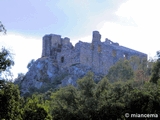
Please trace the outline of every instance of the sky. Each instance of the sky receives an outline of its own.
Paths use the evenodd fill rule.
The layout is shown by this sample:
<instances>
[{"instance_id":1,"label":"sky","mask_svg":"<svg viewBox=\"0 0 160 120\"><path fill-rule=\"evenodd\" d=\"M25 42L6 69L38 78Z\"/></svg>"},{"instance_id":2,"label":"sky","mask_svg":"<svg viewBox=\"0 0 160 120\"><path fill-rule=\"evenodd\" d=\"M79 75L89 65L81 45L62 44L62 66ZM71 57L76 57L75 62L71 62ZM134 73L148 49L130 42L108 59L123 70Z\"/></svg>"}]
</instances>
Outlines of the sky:
<instances>
[{"instance_id":1,"label":"sky","mask_svg":"<svg viewBox=\"0 0 160 120\"><path fill-rule=\"evenodd\" d=\"M144 53L148 54L148 57L153 57L156 55L156 51L160 50L160 33L159 35L160 27L160 13L159 15L160 7L160 0L56 0L8 0L0 0L0 20L4 25L7 30L7 35L0 34L0 47L4 46L6 48L10 50L13 54L15 64L12 70L15 79L18 73L26 73L28 70L27 65L31 59L37 59L41 57L42 51L42 37L46 34L57 34L62 36L62 38L69 37L73 45L80 40L86 42L91 42L92 38L92 32L95 30L99 31L102 37L100 41L104 42L106 37L114 42L117 42L121 45Z\"/></svg>"}]
</instances>

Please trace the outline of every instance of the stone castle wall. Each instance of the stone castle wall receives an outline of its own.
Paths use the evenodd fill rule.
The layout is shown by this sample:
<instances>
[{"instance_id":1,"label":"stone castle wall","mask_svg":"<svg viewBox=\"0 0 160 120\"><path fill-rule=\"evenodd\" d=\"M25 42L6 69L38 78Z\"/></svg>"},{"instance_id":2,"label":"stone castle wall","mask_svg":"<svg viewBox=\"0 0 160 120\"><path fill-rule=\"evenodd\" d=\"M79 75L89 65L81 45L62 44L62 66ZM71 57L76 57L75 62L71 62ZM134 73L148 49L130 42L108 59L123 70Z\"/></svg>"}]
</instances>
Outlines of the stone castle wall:
<instances>
[{"instance_id":1,"label":"stone castle wall","mask_svg":"<svg viewBox=\"0 0 160 120\"><path fill-rule=\"evenodd\" d=\"M101 36L98 31L93 31L92 39L92 43L88 43L79 41L75 46L74 48L69 38L67 38L67 37L63 39L60 35L51 34L49 35L45 35L43 38L43 42L42 57L52 57L55 61L60 69L64 69L73 65L80 64L89 67L93 72L103 74L107 74L108 71L110 67L116 63L120 58L123 58L130 59L131 56L138 56L142 58L146 58L147 60L147 54L146 54L121 46L117 43L115 43L108 39L105 40L105 42L101 42Z\"/></svg>"}]
</instances>

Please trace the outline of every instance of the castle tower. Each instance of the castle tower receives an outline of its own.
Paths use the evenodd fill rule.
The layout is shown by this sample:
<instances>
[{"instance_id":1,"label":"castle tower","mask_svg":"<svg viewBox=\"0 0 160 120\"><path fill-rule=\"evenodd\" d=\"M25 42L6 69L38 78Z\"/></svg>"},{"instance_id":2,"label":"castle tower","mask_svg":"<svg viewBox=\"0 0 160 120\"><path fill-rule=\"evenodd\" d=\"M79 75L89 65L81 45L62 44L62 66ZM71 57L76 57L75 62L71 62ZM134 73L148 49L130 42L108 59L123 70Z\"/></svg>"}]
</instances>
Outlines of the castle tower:
<instances>
[{"instance_id":1,"label":"castle tower","mask_svg":"<svg viewBox=\"0 0 160 120\"><path fill-rule=\"evenodd\" d=\"M62 44L61 38L61 35L51 34L51 47L59 47L57 46Z\"/></svg>"},{"instance_id":2,"label":"castle tower","mask_svg":"<svg viewBox=\"0 0 160 120\"><path fill-rule=\"evenodd\" d=\"M101 36L98 31L93 31L92 38L92 43L95 42L101 42Z\"/></svg>"},{"instance_id":3,"label":"castle tower","mask_svg":"<svg viewBox=\"0 0 160 120\"><path fill-rule=\"evenodd\" d=\"M42 57L47 57L52 56L54 51L53 50L53 49L57 49L59 45L61 45L62 44L61 37L60 35L52 34L48 35L46 35L44 36L42 42L43 40L42 47Z\"/></svg>"},{"instance_id":4,"label":"castle tower","mask_svg":"<svg viewBox=\"0 0 160 120\"><path fill-rule=\"evenodd\" d=\"M42 47L42 57L46 57L50 56L51 48L51 36L50 35L46 35L44 36L42 42L43 40Z\"/></svg>"}]
</instances>

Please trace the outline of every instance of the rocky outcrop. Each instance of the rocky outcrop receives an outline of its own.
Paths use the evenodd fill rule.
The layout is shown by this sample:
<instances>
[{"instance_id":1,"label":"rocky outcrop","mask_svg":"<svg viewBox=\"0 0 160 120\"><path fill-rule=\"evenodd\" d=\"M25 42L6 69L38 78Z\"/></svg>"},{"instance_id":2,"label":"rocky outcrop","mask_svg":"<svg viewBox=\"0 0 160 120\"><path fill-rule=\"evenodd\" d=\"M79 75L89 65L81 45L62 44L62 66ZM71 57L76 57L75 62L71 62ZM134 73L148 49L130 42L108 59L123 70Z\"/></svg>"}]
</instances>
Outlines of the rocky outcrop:
<instances>
[{"instance_id":1,"label":"rocky outcrop","mask_svg":"<svg viewBox=\"0 0 160 120\"><path fill-rule=\"evenodd\" d=\"M57 64L52 58L48 57L42 57L44 58L39 58L39 59L35 61L23 79L22 81L21 79L21 92L22 94L28 92L30 88L36 88L38 89L45 86L47 84L57 84L57 86L61 87L66 86L70 84L76 86L76 82L78 79L83 77L89 71L91 71L91 68L78 64L74 64L69 67L64 69L65 68L59 68L57 65Z\"/></svg>"},{"instance_id":2,"label":"rocky outcrop","mask_svg":"<svg viewBox=\"0 0 160 120\"><path fill-rule=\"evenodd\" d=\"M42 87L43 84L49 82L51 83L56 76L58 72L58 67L54 63L53 59L52 59L48 57L44 58L40 58L34 62L30 69L29 70L26 74L21 83L22 91L24 92L28 92L28 88L34 87L38 88Z\"/></svg>"}]
</instances>

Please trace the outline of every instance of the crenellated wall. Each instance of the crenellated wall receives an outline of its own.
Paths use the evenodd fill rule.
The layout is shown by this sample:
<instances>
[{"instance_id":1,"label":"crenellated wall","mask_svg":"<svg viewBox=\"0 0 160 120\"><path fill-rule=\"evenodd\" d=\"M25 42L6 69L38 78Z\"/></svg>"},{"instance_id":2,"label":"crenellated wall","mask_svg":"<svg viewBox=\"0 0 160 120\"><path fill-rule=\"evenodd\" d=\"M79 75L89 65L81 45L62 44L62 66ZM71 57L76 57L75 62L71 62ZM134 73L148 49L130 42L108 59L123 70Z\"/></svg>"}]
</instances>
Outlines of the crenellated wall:
<instances>
[{"instance_id":1,"label":"crenellated wall","mask_svg":"<svg viewBox=\"0 0 160 120\"><path fill-rule=\"evenodd\" d=\"M60 35L51 34L49 35L45 35L43 38L43 44L42 57L49 57L53 58L57 65L60 69L63 69L70 66L78 64L83 65L89 67L92 71L96 73L107 74L108 71L110 67L116 63L120 58L123 58L130 59L131 56L138 56L142 58L146 58L147 60L147 54L142 53L132 49L121 46L117 43L115 43L110 40L106 38L105 42L101 42L101 36L98 31L93 31L92 38L92 43L88 43L79 41L75 46L74 48L68 37L63 38L62 39Z\"/></svg>"}]
</instances>

